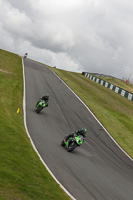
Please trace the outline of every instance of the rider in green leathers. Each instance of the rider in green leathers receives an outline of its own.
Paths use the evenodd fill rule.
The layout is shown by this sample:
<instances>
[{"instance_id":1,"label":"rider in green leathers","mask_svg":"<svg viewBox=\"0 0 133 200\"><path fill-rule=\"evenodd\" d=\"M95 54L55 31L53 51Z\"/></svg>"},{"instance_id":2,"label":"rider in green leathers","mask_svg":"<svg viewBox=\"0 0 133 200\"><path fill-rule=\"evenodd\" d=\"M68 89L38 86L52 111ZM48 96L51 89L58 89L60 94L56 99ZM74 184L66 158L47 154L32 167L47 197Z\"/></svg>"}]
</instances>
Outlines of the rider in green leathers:
<instances>
[{"instance_id":1,"label":"rider in green leathers","mask_svg":"<svg viewBox=\"0 0 133 200\"><path fill-rule=\"evenodd\" d=\"M49 98L49 94L45 94L47 95L41 97L36 104L36 107L40 101L43 100L45 101L45 107L48 107Z\"/></svg>"},{"instance_id":2,"label":"rider in green leathers","mask_svg":"<svg viewBox=\"0 0 133 200\"><path fill-rule=\"evenodd\" d=\"M77 130L68 135L65 136L64 141L65 143L70 137L74 137L76 134L77 136L82 135L84 138L85 140L87 130L84 128Z\"/></svg>"}]
</instances>

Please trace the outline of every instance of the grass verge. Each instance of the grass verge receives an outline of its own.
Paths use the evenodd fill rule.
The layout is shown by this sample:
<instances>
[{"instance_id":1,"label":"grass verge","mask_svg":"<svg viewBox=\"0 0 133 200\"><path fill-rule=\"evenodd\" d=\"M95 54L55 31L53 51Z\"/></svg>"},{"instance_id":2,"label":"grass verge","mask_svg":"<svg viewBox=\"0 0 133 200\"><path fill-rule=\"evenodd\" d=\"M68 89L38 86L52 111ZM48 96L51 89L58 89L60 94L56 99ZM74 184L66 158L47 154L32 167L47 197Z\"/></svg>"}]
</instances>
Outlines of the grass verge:
<instances>
[{"instance_id":1,"label":"grass verge","mask_svg":"<svg viewBox=\"0 0 133 200\"><path fill-rule=\"evenodd\" d=\"M61 200L65 200L69 199L69 198L49 174L35 152L32 147L29 139L26 134L23 122L23 111L22 109L23 91L22 62L19 56L3 50L0 50L0 114L0 200ZM16 113L19 107L21 112Z\"/></svg>"},{"instance_id":2,"label":"grass verge","mask_svg":"<svg viewBox=\"0 0 133 200\"><path fill-rule=\"evenodd\" d=\"M133 93L133 84L132 83L128 83L127 85L126 81L113 78L103 77L99 77L97 78L101 78L101 79L106 81L121 88L129 92Z\"/></svg>"},{"instance_id":3,"label":"grass verge","mask_svg":"<svg viewBox=\"0 0 133 200\"><path fill-rule=\"evenodd\" d=\"M101 85L94 82L89 79L78 73L71 72L58 69L54 68L51 68L58 76L62 78L67 85L81 98L102 124L110 134L123 149L133 158L133 102L120 95L109 89Z\"/></svg>"}]
</instances>

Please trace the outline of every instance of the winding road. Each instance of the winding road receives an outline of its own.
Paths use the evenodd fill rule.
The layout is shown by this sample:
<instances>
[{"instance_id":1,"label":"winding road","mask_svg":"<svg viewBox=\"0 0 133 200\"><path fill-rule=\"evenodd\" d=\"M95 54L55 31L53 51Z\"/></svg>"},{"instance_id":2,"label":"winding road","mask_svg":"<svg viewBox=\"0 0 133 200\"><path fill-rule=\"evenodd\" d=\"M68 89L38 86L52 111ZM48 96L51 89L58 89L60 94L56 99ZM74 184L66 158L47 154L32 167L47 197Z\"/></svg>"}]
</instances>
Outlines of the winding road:
<instances>
[{"instance_id":1,"label":"winding road","mask_svg":"<svg viewBox=\"0 0 133 200\"><path fill-rule=\"evenodd\" d=\"M99 123L84 105L64 83L46 66L33 61L29 59L25 59L24 62L25 79L26 93L26 123L30 136L40 155L51 171L67 191L77 200L133 200L133 161L126 156L108 135L104 128ZM60 144L65 135L73 131L83 127L87 128L87 134L86 139L82 146L76 149L71 153L67 152ZM39 115L35 111L35 105L38 99L47 93L50 95L49 107L44 109Z\"/></svg>"}]
</instances>

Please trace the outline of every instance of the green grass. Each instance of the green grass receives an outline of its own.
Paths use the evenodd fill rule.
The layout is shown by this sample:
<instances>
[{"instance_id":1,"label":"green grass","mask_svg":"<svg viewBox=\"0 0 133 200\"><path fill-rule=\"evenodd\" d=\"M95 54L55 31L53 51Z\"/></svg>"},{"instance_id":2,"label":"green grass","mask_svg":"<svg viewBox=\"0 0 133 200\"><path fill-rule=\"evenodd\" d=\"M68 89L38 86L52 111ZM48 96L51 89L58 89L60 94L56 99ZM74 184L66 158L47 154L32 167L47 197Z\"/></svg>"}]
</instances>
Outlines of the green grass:
<instances>
[{"instance_id":1,"label":"green grass","mask_svg":"<svg viewBox=\"0 0 133 200\"><path fill-rule=\"evenodd\" d=\"M61 77L70 88L81 98L102 124L110 134L123 149L133 158L133 102L120 95L109 89L101 85L94 82L89 79L78 73L71 72L57 69L55 68L51 68L57 75Z\"/></svg>"},{"instance_id":2,"label":"green grass","mask_svg":"<svg viewBox=\"0 0 133 200\"><path fill-rule=\"evenodd\" d=\"M61 200L65 200L69 199L68 197L60 187L54 180L50 175L43 165L35 152L32 147L29 139L25 131L23 120L23 112L22 108L23 94L23 85L22 62L21 58L17 55L0 49L0 70L4 70L0 72L0 200ZM17 114L16 112L19 107L21 111Z\"/></svg>"}]
</instances>

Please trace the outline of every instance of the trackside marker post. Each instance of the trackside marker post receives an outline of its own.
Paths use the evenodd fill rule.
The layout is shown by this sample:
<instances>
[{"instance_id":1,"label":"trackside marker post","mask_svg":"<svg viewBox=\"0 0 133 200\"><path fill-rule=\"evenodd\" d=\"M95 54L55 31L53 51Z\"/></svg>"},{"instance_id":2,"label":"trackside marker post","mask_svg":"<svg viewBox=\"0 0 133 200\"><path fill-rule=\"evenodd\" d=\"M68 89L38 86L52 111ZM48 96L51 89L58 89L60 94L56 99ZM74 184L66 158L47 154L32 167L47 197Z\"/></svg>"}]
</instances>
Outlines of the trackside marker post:
<instances>
[{"instance_id":1,"label":"trackside marker post","mask_svg":"<svg viewBox=\"0 0 133 200\"><path fill-rule=\"evenodd\" d=\"M18 108L16 113L18 114L20 110L20 108Z\"/></svg>"}]
</instances>

